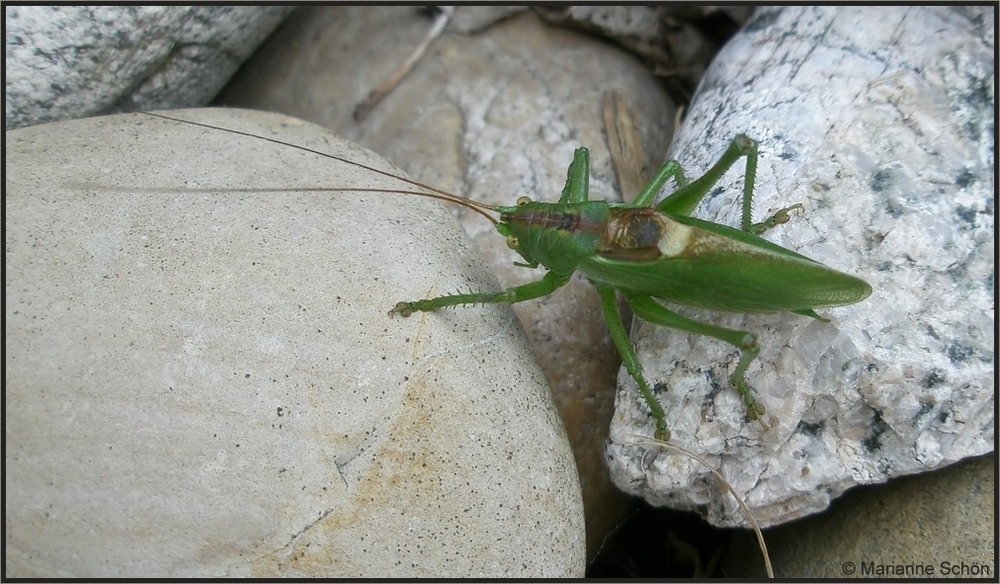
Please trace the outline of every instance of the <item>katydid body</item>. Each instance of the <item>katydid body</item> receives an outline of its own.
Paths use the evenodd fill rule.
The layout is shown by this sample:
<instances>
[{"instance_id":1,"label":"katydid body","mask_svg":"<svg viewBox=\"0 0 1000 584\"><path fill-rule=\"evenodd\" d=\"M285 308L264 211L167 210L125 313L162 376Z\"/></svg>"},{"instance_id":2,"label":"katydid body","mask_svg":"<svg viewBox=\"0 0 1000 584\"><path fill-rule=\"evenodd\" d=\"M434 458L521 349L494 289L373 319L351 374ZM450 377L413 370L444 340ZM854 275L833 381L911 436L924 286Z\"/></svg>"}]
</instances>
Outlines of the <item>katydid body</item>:
<instances>
[{"instance_id":1,"label":"katydid body","mask_svg":"<svg viewBox=\"0 0 1000 584\"><path fill-rule=\"evenodd\" d=\"M148 112L152 116L275 142L385 175L430 192L406 190L379 190L384 193L426 196L460 204L487 217L526 262L523 267L544 267L549 271L538 281L496 292L457 294L397 304L390 312L407 316L416 311L432 311L449 306L491 303L514 303L548 295L568 282L574 272L581 272L597 289L606 323L626 367L655 418L657 439L669 440L664 411L647 383L616 306L616 291L622 294L636 315L649 322L719 339L740 348L741 357L729 380L739 392L751 417L759 420L764 413L745 378L745 370L759 352L755 333L725 328L687 318L663 306L655 299L720 311L759 313L789 311L825 321L813 309L856 303L871 293L869 284L756 236L764 231L788 220L788 212L801 204L782 209L761 223L751 223L753 185L757 161L757 143L743 134L735 137L721 158L701 177L689 183L677 161L668 160L631 204L589 200L589 155L586 148L577 149L559 202L553 203L534 202L522 197L515 206L494 206L470 200L340 157L266 137ZM747 156L740 230L689 216L705 195L740 157ZM671 177L679 189L654 206L654 198ZM358 191L349 187L315 188L324 191ZM487 211L499 213L498 222Z\"/></svg>"},{"instance_id":2,"label":"katydid body","mask_svg":"<svg viewBox=\"0 0 1000 584\"><path fill-rule=\"evenodd\" d=\"M501 214L497 229L532 268L542 265L549 270L541 280L499 292L459 294L399 304L392 310L403 315L461 304L512 303L548 295L566 283L577 270L596 286L607 324L625 365L656 420L656 438L669 439L664 412L645 379L617 309L614 292L621 292L636 315L644 320L693 333L715 337L741 349L741 358L730 380L741 395L751 417L759 420L763 413L744 377L746 368L759 351L755 334L719 327L685 317L661 305L654 298L685 305L732 312L759 313L789 311L824 320L812 309L856 303L872 292L868 284L754 235L788 220L788 211L800 205L780 210L762 223L751 224L752 189L757 159L757 143L743 135L737 136L717 163L700 179L688 183L678 162L668 161L630 205L588 200L589 156L585 148L577 149L565 188L557 204L520 200L518 206L494 208ZM747 155L741 230L687 216L734 162ZM671 177L680 188L654 207L653 198Z\"/></svg>"}]
</instances>

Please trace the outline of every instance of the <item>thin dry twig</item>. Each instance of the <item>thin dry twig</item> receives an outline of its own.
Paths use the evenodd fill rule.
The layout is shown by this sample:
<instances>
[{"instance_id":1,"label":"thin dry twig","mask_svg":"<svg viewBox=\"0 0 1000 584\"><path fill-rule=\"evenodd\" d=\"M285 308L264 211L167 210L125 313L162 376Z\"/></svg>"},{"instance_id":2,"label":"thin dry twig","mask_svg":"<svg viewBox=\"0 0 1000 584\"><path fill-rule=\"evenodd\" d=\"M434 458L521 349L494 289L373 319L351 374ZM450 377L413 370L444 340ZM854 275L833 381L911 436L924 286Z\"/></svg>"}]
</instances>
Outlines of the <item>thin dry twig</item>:
<instances>
[{"instance_id":1,"label":"thin dry twig","mask_svg":"<svg viewBox=\"0 0 1000 584\"><path fill-rule=\"evenodd\" d=\"M380 87L370 93L366 100L357 106L353 115L354 119L360 123L371 111L401 80L415 65L422 57L430 45L443 31L453 15L455 10L454 6L437 7L438 14L427 35L401 67L396 70Z\"/></svg>"},{"instance_id":2,"label":"thin dry twig","mask_svg":"<svg viewBox=\"0 0 1000 584\"><path fill-rule=\"evenodd\" d=\"M624 202L630 202L639 193L648 180L645 170L645 156L634 116L619 92L614 90L604 94L602 112L612 164L619 182L619 186Z\"/></svg>"}]
</instances>

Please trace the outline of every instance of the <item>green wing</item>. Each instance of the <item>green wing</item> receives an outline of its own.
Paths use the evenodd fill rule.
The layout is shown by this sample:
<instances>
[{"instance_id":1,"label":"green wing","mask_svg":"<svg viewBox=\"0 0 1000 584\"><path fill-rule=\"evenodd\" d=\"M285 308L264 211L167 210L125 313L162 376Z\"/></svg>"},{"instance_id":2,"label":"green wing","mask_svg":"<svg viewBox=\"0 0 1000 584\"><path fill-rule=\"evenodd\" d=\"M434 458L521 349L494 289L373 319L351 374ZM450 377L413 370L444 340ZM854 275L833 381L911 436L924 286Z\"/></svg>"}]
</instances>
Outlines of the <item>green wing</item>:
<instances>
[{"instance_id":1,"label":"green wing","mask_svg":"<svg viewBox=\"0 0 1000 584\"><path fill-rule=\"evenodd\" d=\"M637 262L594 255L581 262L577 269L590 279L680 304L730 312L761 313L798 310L851 304L868 297L872 288L863 280L838 271L758 237L733 228L684 216L671 216L674 220L693 228L699 240L699 245L674 258L662 257L653 261Z\"/></svg>"}]
</instances>

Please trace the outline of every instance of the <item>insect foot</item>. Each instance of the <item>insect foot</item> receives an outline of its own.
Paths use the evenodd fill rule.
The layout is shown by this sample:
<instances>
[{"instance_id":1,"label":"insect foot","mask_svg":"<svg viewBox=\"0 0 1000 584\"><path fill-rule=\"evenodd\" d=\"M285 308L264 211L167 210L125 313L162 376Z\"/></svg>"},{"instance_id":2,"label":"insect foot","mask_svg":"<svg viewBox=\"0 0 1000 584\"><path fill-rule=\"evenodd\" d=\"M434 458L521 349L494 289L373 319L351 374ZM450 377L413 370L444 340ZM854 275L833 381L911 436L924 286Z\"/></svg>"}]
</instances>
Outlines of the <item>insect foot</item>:
<instances>
[{"instance_id":1,"label":"insect foot","mask_svg":"<svg viewBox=\"0 0 1000 584\"><path fill-rule=\"evenodd\" d=\"M730 378L730 383L737 389L746 408L748 417L753 420L757 420L765 431L771 428L762 420L766 411L764 407L756 401L753 395L753 391L745 378L745 372L751 362L759 353L760 349L757 339L757 335L753 333L746 333L742 341L738 346L741 350L741 357L734 372Z\"/></svg>"},{"instance_id":2,"label":"insect foot","mask_svg":"<svg viewBox=\"0 0 1000 584\"><path fill-rule=\"evenodd\" d=\"M389 311L388 315L399 314L404 317L408 317L416 310L415 303L409 302L399 302L393 309Z\"/></svg>"},{"instance_id":3,"label":"insect foot","mask_svg":"<svg viewBox=\"0 0 1000 584\"><path fill-rule=\"evenodd\" d=\"M781 209L762 222L750 225L749 232L758 235L780 224L787 223L790 219L789 212L795 209L799 209L804 211L804 207L801 203L797 203L788 207Z\"/></svg>"},{"instance_id":4,"label":"insect foot","mask_svg":"<svg viewBox=\"0 0 1000 584\"><path fill-rule=\"evenodd\" d=\"M764 421L763 417L766 412L765 408L753 397L753 391L744 378L739 380L731 379L731 381L737 389L746 408L748 416L751 420L757 420L765 432L771 429Z\"/></svg>"}]
</instances>

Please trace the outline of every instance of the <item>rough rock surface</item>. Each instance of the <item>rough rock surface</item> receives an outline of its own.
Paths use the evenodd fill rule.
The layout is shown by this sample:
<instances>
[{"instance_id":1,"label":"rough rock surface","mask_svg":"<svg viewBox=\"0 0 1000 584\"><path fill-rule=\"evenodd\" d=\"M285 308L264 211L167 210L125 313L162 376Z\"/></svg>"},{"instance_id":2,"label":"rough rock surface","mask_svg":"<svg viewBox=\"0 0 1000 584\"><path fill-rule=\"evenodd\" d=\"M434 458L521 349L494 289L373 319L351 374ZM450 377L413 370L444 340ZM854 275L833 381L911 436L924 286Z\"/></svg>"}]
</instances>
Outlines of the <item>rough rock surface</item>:
<instances>
[{"instance_id":1,"label":"rough rock surface","mask_svg":"<svg viewBox=\"0 0 1000 584\"><path fill-rule=\"evenodd\" d=\"M116 107L125 110L202 106L212 99L244 60L293 9L286 7L194 6L5 6L5 128L10 129L44 122L98 115Z\"/></svg>"},{"instance_id":2,"label":"rough rock surface","mask_svg":"<svg viewBox=\"0 0 1000 584\"><path fill-rule=\"evenodd\" d=\"M994 63L992 9L898 8L796 8L760 10L717 58L702 84L671 152L695 178L718 157L735 134L743 132L761 142L755 201L756 221L782 207L801 202L806 210L764 235L772 241L869 282L875 292L859 304L819 311L830 323L791 314L745 316L690 310L683 313L719 325L758 333L761 352L746 374L767 412L768 432L747 418L745 408L727 380L739 353L723 342L641 323L632 335L650 383L658 383L674 441L708 459L743 494L761 525L773 525L818 512L849 487L932 470L994 449L994 388ZM617 485L656 504L702 511L719 526L746 525L735 503L697 463L675 454L657 455L634 437L651 435L653 419L625 373L607 454ZM737 226L744 165L739 162L709 195L694 215Z\"/></svg>"}]
</instances>

